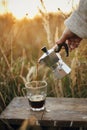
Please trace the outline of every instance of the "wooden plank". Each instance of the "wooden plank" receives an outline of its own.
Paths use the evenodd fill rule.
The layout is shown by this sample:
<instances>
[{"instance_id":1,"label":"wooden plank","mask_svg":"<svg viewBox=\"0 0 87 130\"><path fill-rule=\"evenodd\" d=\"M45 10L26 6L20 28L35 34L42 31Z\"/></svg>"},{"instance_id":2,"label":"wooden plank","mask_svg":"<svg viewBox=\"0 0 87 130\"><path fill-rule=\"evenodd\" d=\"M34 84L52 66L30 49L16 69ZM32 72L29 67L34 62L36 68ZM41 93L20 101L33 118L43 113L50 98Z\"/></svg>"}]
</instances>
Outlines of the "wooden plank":
<instances>
[{"instance_id":1,"label":"wooden plank","mask_svg":"<svg viewBox=\"0 0 87 130\"><path fill-rule=\"evenodd\" d=\"M52 122L54 122L54 126L70 126L68 127L77 126L86 126L87 128L87 99L77 98L48 98L46 102L46 109L50 110L48 111L50 112L45 112L43 116L43 123L45 123L41 125L49 125L50 120Z\"/></svg>"},{"instance_id":2,"label":"wooden plank","mask_svg":"<svg viewBox=\"0 0 87 130\"><path fill-rule=\"evenodd\" d=\"M1 114L0 117L0 119L7 122L11 124L18 124L22 123L22 121L26 120L24 119L28 119L32 116L34 116L39 120L41 120L42 115L43 111L41 112L32 112L34 111L30 110L30 107L27 99L23 97L15 97L6 108Z\"/></svg>"},{"instance_id":3,"label":"wooden plank","mask_svg":"<svg viewBox=\"0 0 87 130\"><path fill-rule=\"evenodd\" d=\"M35 116L38 120L42 126L53 126L70 127L77 127L81 126L83 127L87 127L87 99L85 98L57 98L47 97L46 102L46 110L44 111L38 112L34 112L31 110L27 99L23 97L15 97L2 113L1 112L0 119L6 121L11 124L21 124L23 120L30 118L31 116Z\"/></svg>"}]
</instances>

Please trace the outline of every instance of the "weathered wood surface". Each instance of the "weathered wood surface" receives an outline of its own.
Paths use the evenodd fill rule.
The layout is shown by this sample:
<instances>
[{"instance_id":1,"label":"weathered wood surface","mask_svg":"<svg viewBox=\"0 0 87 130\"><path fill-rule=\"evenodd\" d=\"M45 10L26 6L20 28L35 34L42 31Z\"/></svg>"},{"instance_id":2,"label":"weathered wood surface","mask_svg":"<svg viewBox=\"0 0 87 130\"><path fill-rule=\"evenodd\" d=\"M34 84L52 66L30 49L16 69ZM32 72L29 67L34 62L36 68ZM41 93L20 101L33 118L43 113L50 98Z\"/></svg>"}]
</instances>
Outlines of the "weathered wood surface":
<instances>
[{"instance_id":1,"label":"weathered wood surface","mask_svg":"<svg viewBox=\"0 0 87 130\"><path fill-rule=\"evenodd\" d=\"M11 124L21 124L23 120L28 119L33 115L34 116L37 118L41 125L46 126L53 126L72 127L76 126L78 127L82 126L83 127L87 127L87 100L85 97L84 99L80 98L55 98L47 97L46 102L46 110L44 111L38 112L34 112L31 110L27 99L23 97L15 97L11 102L1 114L0 116L0 120L6 121Z\"/></svg>"}]
</instances>

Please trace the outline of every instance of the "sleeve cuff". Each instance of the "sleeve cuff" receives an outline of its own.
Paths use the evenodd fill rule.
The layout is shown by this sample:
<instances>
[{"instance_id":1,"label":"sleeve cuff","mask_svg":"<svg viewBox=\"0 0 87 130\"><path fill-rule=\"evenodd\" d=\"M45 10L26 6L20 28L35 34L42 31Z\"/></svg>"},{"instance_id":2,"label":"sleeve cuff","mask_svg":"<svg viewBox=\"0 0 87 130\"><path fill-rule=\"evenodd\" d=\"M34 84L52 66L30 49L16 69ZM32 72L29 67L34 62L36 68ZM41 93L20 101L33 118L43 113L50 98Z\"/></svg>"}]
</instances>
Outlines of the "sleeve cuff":
<instances>
[{"instance_id":1,"label":"sleeve cuff","mask_svg":"<svg viewBox=\"0 0 87 130\"><path fill-rule=\"evenodd\" d=\"M81 17L76 11L73 13L72 14L67 20L65 20L64 24L65 22L65 24L70 30L71 31L77 35L78 36L82 38L87 38L87 22L85 22L85 20L81 18Z\"/></svg>"}]
</instances>

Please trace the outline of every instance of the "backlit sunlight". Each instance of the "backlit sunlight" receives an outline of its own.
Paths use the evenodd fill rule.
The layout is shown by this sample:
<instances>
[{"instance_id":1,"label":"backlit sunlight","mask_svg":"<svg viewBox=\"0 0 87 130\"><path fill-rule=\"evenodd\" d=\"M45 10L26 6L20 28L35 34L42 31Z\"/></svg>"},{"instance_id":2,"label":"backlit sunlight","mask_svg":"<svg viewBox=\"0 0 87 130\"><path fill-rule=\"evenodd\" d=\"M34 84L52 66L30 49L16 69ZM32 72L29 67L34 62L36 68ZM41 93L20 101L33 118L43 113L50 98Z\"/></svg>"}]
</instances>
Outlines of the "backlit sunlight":
<instances>
[{"instance_id":1,"label":"backlit sunlight","mask_svg":"<svg viewBox=\"0 0 87 130\"><path fill-rule=\"evenodd\" d=\"M15 17L20 19L21 18L25 17L26 16L31 18L35 16L37 13L38 15L38 8L42 9L41 1L39 0L0 0L0 13L3 14L1 13L11 12ZM78 5L79 0L43 0L45 6L47 11L54 12L58 11L58 7L59 8L64 12L68 12L72 9L73 5L75 7L77 5Z\"/></svg>"}]
</instances>

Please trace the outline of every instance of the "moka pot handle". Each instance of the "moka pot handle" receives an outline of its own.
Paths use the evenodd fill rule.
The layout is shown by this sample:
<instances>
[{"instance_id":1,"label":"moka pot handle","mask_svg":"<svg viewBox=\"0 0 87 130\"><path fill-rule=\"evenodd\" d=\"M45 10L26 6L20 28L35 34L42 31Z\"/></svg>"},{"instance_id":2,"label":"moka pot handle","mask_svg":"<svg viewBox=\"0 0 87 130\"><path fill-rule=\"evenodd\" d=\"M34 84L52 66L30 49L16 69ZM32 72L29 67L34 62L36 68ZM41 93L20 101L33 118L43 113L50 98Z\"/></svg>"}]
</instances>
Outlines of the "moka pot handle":
<instances>
[{"instance_id":1,"label":"moka pot handle","mask_svg":"<svg viewBox=\"0 0 87 130\"><path fill-rule=\"evenodd\" d=\"M68 58L69 54L69 48L67 44L67 43L64 42L60 44L57 44L57 46L54 51L57 53L61 51L62 47L64 47L66 52L66 55Z\"/></svg>"}]
</instances>

